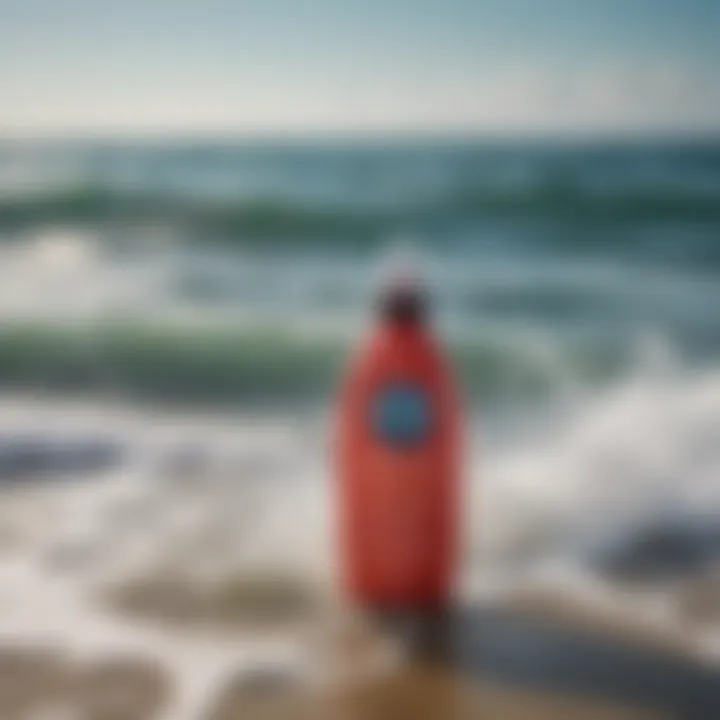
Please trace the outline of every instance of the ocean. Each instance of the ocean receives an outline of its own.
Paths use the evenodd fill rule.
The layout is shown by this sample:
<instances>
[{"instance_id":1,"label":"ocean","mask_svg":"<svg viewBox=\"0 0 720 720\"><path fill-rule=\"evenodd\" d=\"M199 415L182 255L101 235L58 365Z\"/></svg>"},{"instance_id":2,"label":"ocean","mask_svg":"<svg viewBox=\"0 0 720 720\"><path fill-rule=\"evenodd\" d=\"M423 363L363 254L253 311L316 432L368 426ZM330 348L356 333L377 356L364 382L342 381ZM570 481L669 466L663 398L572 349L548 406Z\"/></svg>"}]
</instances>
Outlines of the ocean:
<instances>
[{"instance_id":1,"label":"ocean","mask_svg":"<svg viewBox=\"0 0 720 720\"><path fill-rule=\"evenodd\" d=\"M720 345L714 309L719 307L720 149L717 145L484 145L480 143L240 143L20 142L0 144L0 238L3 252L0 312L4 315L0 382L65 388L118 383L124 393L199 401L306 398L331 391L334 371L366 314L373 274L387 248L400 241L417 247L434 289L438 325L448 335L467 395L483 405L557 393L560 384L589 386L621 380L644 353L662 344L691 368L711 366ZM73 264L66 288L59 276L48 286L48 265ZM94 328L57 331L60 324L80 319ZM44 362L23 362L41 353ZM174 372L165 372L170 352ZM170 323L181 316L197 322Z\"/></svg>"},{"instance_id":2,"label":"ocean","mask_svg":"<svg viewBox=\"0 0 720 720\"><path fill-rule=\"evenodd\" d=\"M182 568L196 579L269 568L331 583L332 565L328 460L333 394L348 353L367 327L378 276L396 246L410 247L432 290L434 323L455 369L468 420L465 510L466 537L460 593L469 598L539 574L604 603L620 591L602 579L607 571L666 583L636 597L642 614L670 624L683 620L669 590L720 560L720 145L709 142L531 142L330 140L280 141L100 140L6 140L0 144L0 481L3 488L2 530L13 537L13 561L1 569L0 581L9 593L1 631L123 645L141 636L85 610L97 587ZM688 631L703 652L717 658L720 639L717 623ZM199 646L181 640L189 678ZM180 647L166 639L158 645L169 658Z\"/></svg>"}]
</instances>

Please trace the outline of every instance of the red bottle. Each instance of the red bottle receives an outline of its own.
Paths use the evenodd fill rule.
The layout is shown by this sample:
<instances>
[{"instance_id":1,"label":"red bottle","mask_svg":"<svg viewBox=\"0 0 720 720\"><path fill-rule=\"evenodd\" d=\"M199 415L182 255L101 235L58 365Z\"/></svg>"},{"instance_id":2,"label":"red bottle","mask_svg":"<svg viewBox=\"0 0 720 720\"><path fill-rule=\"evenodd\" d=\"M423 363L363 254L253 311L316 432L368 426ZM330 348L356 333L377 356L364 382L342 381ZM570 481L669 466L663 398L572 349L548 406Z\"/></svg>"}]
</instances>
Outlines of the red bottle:
<instances>
[{"instance_id":1,"label":"red bottle","mask_svg":"<svg viewBox=\"0 0 720 720\"><path fill-rule=\"evenodd\" d=\"M452 380L439 348L427 325L427 296L415 281L395 280L380 295L378 323L366 345L361 348L351 367L341 392L338 423L337 462L341 558L341 573L345 590L359 604L384 609L441 609L448 601L455 569L458 544L458 495L460 456L460 415Z\"/></svg>"}]
</instances>

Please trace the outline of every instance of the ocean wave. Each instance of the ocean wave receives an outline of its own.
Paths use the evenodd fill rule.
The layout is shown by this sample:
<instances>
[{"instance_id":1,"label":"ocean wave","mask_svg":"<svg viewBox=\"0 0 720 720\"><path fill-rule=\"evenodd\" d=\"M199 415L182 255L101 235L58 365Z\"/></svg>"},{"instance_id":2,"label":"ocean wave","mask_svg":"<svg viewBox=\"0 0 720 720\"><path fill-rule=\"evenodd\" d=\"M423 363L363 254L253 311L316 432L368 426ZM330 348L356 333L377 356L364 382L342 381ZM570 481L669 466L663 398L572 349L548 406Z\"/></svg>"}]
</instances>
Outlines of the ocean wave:
<instances>
[{"instance_id":1,"label":"ocean wave","mask_svg":"<svg viewBox=\"0 0 720 720\"><path fill-rule=\"evenodd\" d=\"M175 227L186 235L229 239L260 239L335 238L367 235L377 230L387 218L379 214L329 207L315 207L279 199L264 199L227 202L192 200L122 192L98 187L80 187L48 194L36 194L0 199L0 227L18 229L50 224L67 224L80 225L109 223L116 224L163 224Z\"/></svg>"},{"instance_id":2,"label":"ocean wave","mask_svg":"<svg viewBox=\"0 0 720 720\"><path fill-rule=\"evenodd\" d=\"M398 202L389 206L360 206L349 203L316 202L282 197L244 198L229 200L174 197L168 194L130 192L103 186L77 186L52 192L6 195L0 199L0 228L17 229L53 224L91 225L109 223L140 223L165 224L176 228L186 236L243 242L275 240L378 240L399 227L428 231L439 225L486 220L530 220L582 224L682 221L720 221L720 195L704 193L677 193L648 189L631 189L609 193L593 193L578 187L543 182L524 188L506 188L487 185L474 188L461 188L448 195ZM579 236L573 232L573 244L592 242L593 234Z\"/></svg>"},{"instance_id":3,"label":"ocean wave","mask_svg":"<svg viewBox=\"0 0 720 720\"><path fill-rule=\"evenodd\" d=\"M350 347L344 338L310 336L285 329L221 327L186 327L157 323L111 323L87 326L18 322L0 327L0 385L13 389L47 389L65 392L99 392L150 400L211 403L242 401L314 400L331 392L339 378ZM465 394L471 401L530 400L556 392L559 385L574 378L598 383L618 373L625 361L623 353L611 348L575 348L556 353L547 348L490 339L484 342L455 340L450 346L450 354Z\"/></svg>"}]
</instances>

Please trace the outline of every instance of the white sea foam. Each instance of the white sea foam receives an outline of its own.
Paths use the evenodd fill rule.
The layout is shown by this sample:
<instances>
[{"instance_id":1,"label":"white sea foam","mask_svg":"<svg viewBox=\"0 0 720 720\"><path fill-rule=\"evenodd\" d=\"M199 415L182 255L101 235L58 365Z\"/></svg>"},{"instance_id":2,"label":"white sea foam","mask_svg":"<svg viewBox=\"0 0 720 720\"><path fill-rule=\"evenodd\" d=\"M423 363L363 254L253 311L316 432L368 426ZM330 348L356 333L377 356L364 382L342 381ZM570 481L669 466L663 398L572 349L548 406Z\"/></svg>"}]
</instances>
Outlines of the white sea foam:
<instances>
[{"instance_id":1,"label":"white sea foam","mask_svg":"<svg viewBox=\"0 0 720 720\"><path fill-rule=\"evenodd\" d=\"M51 482L12 484L0 492L0 529L4 538L0 571L0 637L62 643L82 653L134 649L161 658L188 680L188 694L203 695L198 683L238 657L238 647L218 639L175 635L169 630L149 629L111 614L97 603L97 587L178 562L198 581L247 568L273 568L302 573L328 588L332 582L331 486L327 465L326 419L322 416L253 414L219 417L152 413L125 406L48 401L6 396L1 403L0 432L5 437L20 433L96 435L99 429L126 445L124 465L92 478L59 477ZM621 532L668 512L720 519L720 372L685 374L666 368L661 372L644 368L610 393L573 399L539 434L497 444L479 427L471 435L465 520L468 539L464 578L467 592L501 577L511 561L524 556L568 569L582 564L580 553L589 538Z\"/></svg>"}]
</instances>

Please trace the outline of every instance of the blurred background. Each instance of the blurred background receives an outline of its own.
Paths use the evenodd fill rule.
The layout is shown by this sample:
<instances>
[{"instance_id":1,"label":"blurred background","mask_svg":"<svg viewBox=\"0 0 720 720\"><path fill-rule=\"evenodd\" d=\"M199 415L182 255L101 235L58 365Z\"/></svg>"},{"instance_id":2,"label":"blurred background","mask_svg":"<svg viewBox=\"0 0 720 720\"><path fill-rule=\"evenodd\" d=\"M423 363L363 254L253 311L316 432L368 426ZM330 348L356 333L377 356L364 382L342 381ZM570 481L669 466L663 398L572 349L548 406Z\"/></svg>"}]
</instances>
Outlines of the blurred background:
<instances>
[{"instance_id":1,"label":"blurred background","mask_svg":"<svg viewBox=\"0 0 720 720\"><path fill-rule=\"evenodd\" d=\"M181 631L137 630L150 620L255 627L266 614L279 623L304 616L333 580L327 462L333 391L348 351L363 335L378 267L397 242L413 245L433 291L436 323L461 384L469 428L465 552L459 595L552 610L572 598L574 613L637 629L638 617L657 635L712 663L720 654L720 268L720 6L710 0L496 1L445 0L205 2L175 1L1 0L0 13L0 577L4 602L0 629L15 640L93 649L119 645L171 657L188 677L196 677L198 647ZM202 640L207 677L229 657L224 643Z\"/></svg>"}]
</instances>

